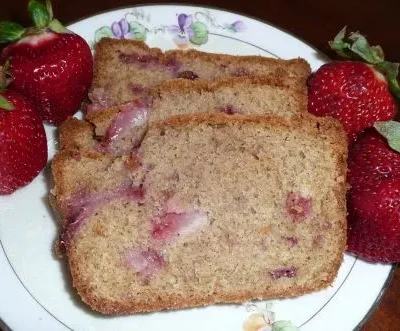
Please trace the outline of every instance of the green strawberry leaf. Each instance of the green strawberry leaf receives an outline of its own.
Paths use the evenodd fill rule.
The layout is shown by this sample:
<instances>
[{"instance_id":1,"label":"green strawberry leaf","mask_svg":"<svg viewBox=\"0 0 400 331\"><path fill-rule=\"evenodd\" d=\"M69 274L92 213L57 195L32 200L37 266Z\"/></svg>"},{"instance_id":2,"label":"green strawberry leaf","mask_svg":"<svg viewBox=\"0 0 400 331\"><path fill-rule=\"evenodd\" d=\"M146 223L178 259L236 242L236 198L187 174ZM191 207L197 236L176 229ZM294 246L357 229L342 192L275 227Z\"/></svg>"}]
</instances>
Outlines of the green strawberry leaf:
<instances>
[{"instance_id":1,"label":"green strawberry leaf","mask_svg":"<svg viewBox=\"0 0 400 331\"><path fill-rule=\"evenodd\" d=\"M369 64L373 65L375 69L384 74L389 85L391 91L396 98L396 99L400 100L400 87L397 78L399 68L399 64L385 61L383 49L379 46L371 46L365 36L357 32L350 33L346 39L346 26L335 36L334 40L329 42L331 49L337 52L341 56L347 59L361 60Z\"/></svg>"},{"instance_id":2,"label":"green strawberry leaf","mask_svg":"<svg viewBox=\"0 0 400 331\"><path fill-rule=\"evenodd\" d=\"M24 27L19 24L11 22L5 21L1 22L0 23L0 43L4 43L13 42L19 40L24 34L26 30Z\"/></svg>"},{"instance_id":3,"label":"green strawberry leaf","mask_svg":"<svg viewBox=\"0 0 400 331\"><path fill-rule=\"evenodd\" d=\"M39 1L35 0L30 0L28 4L28 10L30 13L33 21L36 27L40 29L47 27L50 22L51 18L50 14L47 8L46 9L46 5Z\"/></svg>"},{"instance_id":4,"label":"green strawberry leaf","mask_svg":"<svg viewBox=\"0 0 400 331\"><path fill-rule=\"evenodd\" d=\"M50 22L53 18L53 11L52 7L51 0L46 0L46 7L48 14L49 12Z\"/></svg>"},{"instance_id":5,"label":"green strawberry leaf","mask_svg":"<svg viewBox=\"0 0 400 331\"><path fill-rule=\"evenodd\" d=\"M190 27L194 33L194 36L189 41L195 45L199 46L206 43L208 40L208 29L206 25L204 23L200 22L196 22L192 24L191 23Z\"/></svg>"},{"instance_id":6,"label":"green strawberry leaf","mask_svg":"<svg viewBox=\"0 0 400 331\"><path fill-rule=\"evenodd\" d=\"M109 37L113 37L113 34L111 28L107 26L103 26L95 31L95 43L98 43L102 38Z\"/></svg>"},{"instance_id":7,"label":"green strawberry leaf","mask_svg":"<svg viewBox=\"0 0 400 331\"><path fill-rule=\"evenodd\" d=\"M372 64L376 64L384 61L384 56L382 48L378 46L371 47L365 37L359 33L355 32L350 34L348 38L353 42L350 48L353 52L359 56L368 63Z\"/></svg>"},{"instance_id":8,"label":"green strawberry leaf","mask_svg":"<svg viewBox=\"0 0 400 331\"><path fill-rule=\"evenodd\" d=\"M396 121L377 121L374 125L375 129L383 136L387 139L389 146L394 150L398 152L400 152L400 123Z\"/></svg>"},{"instance_id":9,"label":"green strawberry leaf","mask_svg":"<svg viewBox=\"0 0 400 331\"><path fill-rule=\"evenodd\" d=\"M346 32L346 27L344 27L334 38L334 40L328 42L332 50L334 50L341 56L345 58L351 58L351 52L349 52L350 46L350 44L344 41L345 36Z\"/></svg>"},{"instance_id":10,"label":"green strawberry leaf","mask_svg":"<svg viewBox=\"0 0 400 331\"><path fill-rule=\"evenodd\" d=\"M138 22L133 21L135 22L130 22L130 30L133 35L135 40L138 40L145 41L147 37L147 31L145 27L141 24Z\"/></svg>"},{"instance_id":11,"label":"green strawberry leaf","mask_svg":"<svg viewBox=\"0 0 400 331\"><path fill-rule=\"evenodd\" d=\"M274 323L273 323L271 331L299 331L299 330L292 322L281 320L283 321L278 321Z\"/></svg>"},{"instance_id":12,"label":"green strawberry leaf","mask_svg":"<svg viewBox=\"0 0 400 331\"><path fill-rule=\"evenodd\" d=\"M14 106L4 97L1 94L0 96L0 110L3 110L10 111L14 110Z\"/></svg>"},{"instance_id":13,"label":"green strawberry leaf","mask_svg":"<svg viewBox=\"0 0 400 331\"><path fill-rule=\"evenodd\" d=\"M378 45L374 45L376 46L371 46L371 47L376 54L376 55L382 59L383 62L384 58L384 53L382 47Z\"/></svg>"},{"instance_id":14,"label":"green strawberry leaf","mask_svg":"<svg viewBox=\"0 0 400 331\"><path fill-rule=\"evenodd\" d=\"M384 59L384 54L382 48L379 46L371 46L365 36L357 32L350 33L346 39L346 26L335 36L334 40L329 42L331 49L337 52L341 56L348 59L361 59L370 64L376 64L381 63Z\"/></svg>"},{"instance_id":15,"label":"green strawberry leaf","mask_svg":"<svg viewBox=\"0 0 400 331\"><path fill-rule=\"evenodd\" d=\"M384 61L376 65L376 68L385 75L389 85L391 91L398 100L400 100L400 87L397 78L399 71L399 63L393 63L386 61Z\"/></svg>"},{"instance_id":16,"label":"green strawberry leaf","mask_svg":"<svg viewBox=\"0 0 400 331\"><path fill-rule=\"evenodd\" d=\"M9 74L10 67L11 65L10 66L10 61L8 58L2 66L0 66L0 74L2 70L4 72L6 73L6 75ZM0 87L1 89L1 85Z\"/></svg>"}]
</instances>

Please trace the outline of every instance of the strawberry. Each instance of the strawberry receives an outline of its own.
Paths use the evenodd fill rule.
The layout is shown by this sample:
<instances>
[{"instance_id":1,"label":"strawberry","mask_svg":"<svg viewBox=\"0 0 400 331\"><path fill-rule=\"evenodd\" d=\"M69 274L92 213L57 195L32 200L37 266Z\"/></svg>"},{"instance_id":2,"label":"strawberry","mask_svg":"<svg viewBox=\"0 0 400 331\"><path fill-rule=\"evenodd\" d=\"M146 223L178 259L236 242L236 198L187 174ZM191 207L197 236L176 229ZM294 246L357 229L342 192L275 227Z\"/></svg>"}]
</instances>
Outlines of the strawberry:
<instances>
[{"instance_id":1,"label":"strawberry","mask_svg":"<svg viewBox=\"0 0 400 331\"><path fill-rule=\"evenodd\" d=\"M358 255L370 261L391 263L400 262L400 153L400 122L388 121L390 122L376 122L375 127L382 135L372 128L365 131L349 150L349 182L351 186L348 196L348 251ZM387 138L388 142L383 137Z\"/></svg>"},{"instance_id":2,"label":"strawberry","mask_svg":"<svg viewBox=\"0 0 400 331\"><path fill-rule=\"evenodd\" d=\"M54 125L58 125L77 111L86 96L92 80L93 72L93 61L90 48L83 38L65 29L57 20L53 19L51 5L47 0L47 6L35 0L31 0L28 7L35 23L35 28L24 28L16 23L6 22L0 22L0 42L13 42L3 50L0 59L0 64L6 65L11 81L8 87L20 93L31 100L43 120Z\"/></svg>"},{"instance_id":3,"label":"strawberry","mask_svg":"<svg viewBox=\"0 0 400 331\"><path fill-rule=\"evenodd\" d=\"M18 93L10 90L6 91L2 90L0 93L0 195L10 194L19 188L31 182L38 174L46 164L47 160L47 142L43 124L40 117L30 102Z\"/></svg>"},{"instance_id":4,"label":"strawberry","mask_svg":"<svg viewBox=\"0 0 400 331\"><path fill-rule=\"evenodd\" d=\"M339 61L331 62L322 66L310 77L308 87L309 112L319 116L332 116L341 122L347 134L349 142L353 142L364 129L372 126L377 121L384 121L393 119L397 110L397 104L391 92L400 100L400 89L397 79L399 64L385 61L382 49L378 46L370 46L365 37L358 33L352 33L345 39L346 31L344 27L329 45L342 56L349 59L353 57L366 62L356 61Z\"/></svg>"},{"instance_id":5,"label":"strawberry","mask_svg":"<svg viewBox=\"0 0 400 331\"><path fill-rule=\"evenodd\" d=\"M400 176L400 154L390 148L384 138L374 129L368 129L361 135L359 139L349 150L349 168L348 181L354 190L360 187L365 188L383 180L397 176Z\"/></svg>"}]
</instances>

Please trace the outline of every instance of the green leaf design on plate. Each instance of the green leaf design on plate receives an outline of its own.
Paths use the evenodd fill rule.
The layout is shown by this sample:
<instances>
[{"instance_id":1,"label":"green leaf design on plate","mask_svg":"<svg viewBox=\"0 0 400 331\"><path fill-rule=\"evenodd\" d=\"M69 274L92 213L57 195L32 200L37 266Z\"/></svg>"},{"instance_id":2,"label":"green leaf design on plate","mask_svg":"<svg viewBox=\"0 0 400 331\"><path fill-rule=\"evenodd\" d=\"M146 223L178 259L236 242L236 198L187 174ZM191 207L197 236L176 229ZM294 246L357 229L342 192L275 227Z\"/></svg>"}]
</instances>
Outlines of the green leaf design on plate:
<instances>
[{"instance_id":1,"label":"green leaf design on plate","mask_svg":"<svg viewBox=\"0 0 400 331\"><path fill-rule=\"evenodd\" d=\"M99 42L102 38L107 37L113 37L113 34L111 28L107 26L104 26L96 30L95 35L95 43Z\"/></svg>"},{"instance_id":2,"label":"green leaf design on plate","mask_svg":"<svg viewBox=\"0 0 400 331\"><path fill-rule=\"evenodd\" d=\"M130 23L130 31L132 35L133 35L135 40L138 40L145 41L147 37L147 31L145 27L140 23L135 21L131 22Z\"/></svg>"},{"instance_id":3,"label":"green leaf design on plate","mask_svg":"<svg viewBox=\"0 0 400 331\"><path fill-rule=\"evenodd\" d=\"M204 23L200 22L196 22L190 25L190 27L194 32L194 36L190 39L190 42L198 46L204 44L208 41L208 36L209 32L207 27Z\"/></svg>"},{"instance_id":4,"label":"green leaf design on plate","mask_svg":"<svg viewBox=\"0 0 400 331\"><path fill-rule=\"evenodd\" d=\"M299 331L299 330L292 322L288 321L284 321L282 320L283 321L278 321L274 323L273 322L272 331Z\"/></svg>"}]
</instances>

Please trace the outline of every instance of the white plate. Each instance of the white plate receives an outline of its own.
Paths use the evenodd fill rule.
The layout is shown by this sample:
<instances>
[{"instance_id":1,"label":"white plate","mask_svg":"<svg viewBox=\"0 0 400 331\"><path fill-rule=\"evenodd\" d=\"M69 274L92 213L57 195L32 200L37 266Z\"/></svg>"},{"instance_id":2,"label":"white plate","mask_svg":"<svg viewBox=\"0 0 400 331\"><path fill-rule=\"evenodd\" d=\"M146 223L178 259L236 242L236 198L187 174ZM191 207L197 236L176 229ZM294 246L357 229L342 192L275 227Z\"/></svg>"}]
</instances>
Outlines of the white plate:
<instances>
[{"instance_id":1,"label":"white plate","mask_svg":"<svg viewBox=\"0 0 400 331\"><path fill-rule=\"evenodd\" d=\"M257 310L264 310L265 302L254 305L223 305L169 312L110 318L98 316L79 303L70 287L69 276L63 263L55 259L52 250L58 230L47 199L49 188L48 169L45 169L31 184L12 195L0 198L0 316L12 330L132 330L136 331L153 330L209 330L228 331L243 330L243 323ZM168 5L164 6L156 5L117 10L90 17L68 27L83 37L92 45L101 35L120 34L122 25L121 19L126 18L132 31L124 37L134 36L145 39L149 45L167 49L176 47L175 39L187 41L186 47L193 47L204 51L237 54L254 54L284 58L305 57L315 70L323 63L324 57L314 49L292 36L274 27L254 19L225 11L189 6ZM391 265L369 264L346 254L338 276L332 288L295 299L274 301L273 309L277 320L290 320L304 331L313 330L352 330L358 327L383 292L392 269ZM195 38L188 42L185 37L186 29L178 36L171 31L171 26L178 26L178 14L189 14L193 20L191 28L196 31ZM50 161L57 147L57 142L54 128L47 127Z\"/></svg>"}]
</instances>

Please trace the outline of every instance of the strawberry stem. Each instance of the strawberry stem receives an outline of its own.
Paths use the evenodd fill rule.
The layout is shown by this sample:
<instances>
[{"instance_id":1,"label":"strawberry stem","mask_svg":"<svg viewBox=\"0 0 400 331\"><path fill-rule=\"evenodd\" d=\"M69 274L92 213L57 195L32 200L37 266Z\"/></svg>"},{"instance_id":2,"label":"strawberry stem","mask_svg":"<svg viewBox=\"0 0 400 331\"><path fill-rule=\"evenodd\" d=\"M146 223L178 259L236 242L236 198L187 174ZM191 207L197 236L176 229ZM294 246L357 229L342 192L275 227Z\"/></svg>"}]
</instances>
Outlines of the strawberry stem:
<instances>
[{"instance_id":1,"label":"strawberry stem","mask_svg":"<svg viewBox=\"0 0 400 331\"><path fill-rule=\"evenodd\" d=\"M37 29L41 30L44 28L48 28L54 32L63 33L69 33L70 31L63 26L58 20L53 17L53 12L52 5L50 0L46 0L44 5L42 2L35 0L31 0L28 5L28 9L31 14L34 21Z\"/></svg>"},{"instance_id":2,"label":"strawberry stem","mask_svg":"<svg viewBox=\"0 0 400 331\"><path fill-rule=\"evenodd\" d=\"M53 31L59 33L71 33L71 31L67 29L67 28L63 26L61 22L60 23L57 19L53 19L48 25L48 29L49 28Z\"/></svg>"},{"instance_id":3,"label":"strawberry stem","mask_svg":"<svg viewBox=\"0 0 400 331\"><path fill-rule=\"evenodd\" d=\"M51 19L51 16L48 10L45 5L41 2L36 0L30 0L28 4L28 10L30 13L33 21L36 27L40 29L46 28Z\"/></svg>"},{"instance_id":4,"label":"strawberry stem","mask_svg":"<svg viewBox=\"0 0 400 331\"><path fill-rule=\"evenodd\" d=\"M42 2L35 0L30 0L28 4L28 9L34 22L35 26L26 28L17 23L6 21L0 22L0 43L8 43L17 41L28 35L36 34L41 32L48 28L54 32L63 33L72 33L62 25L58 20L53 18L53 12L52 5L50 0L46 0L45 4Z\"/></svg>"},{"instance_id":5,"label":"strawberry stem","mask_svg":"<svg viewBox=\"0 0 400 331\"><path fill-rule=\"evenodd\" d=\"M0 23L0 43L4 43L13 42L19 40L24 34L26 30L24 27L19 24L11 22L5 21L1 22Z\"/></svg>"},{"instance_id":6,"label":"strawberry stem","mask_svg":"<svg viewBox=\"0 0 400 331\"><path fill-rule=\"evenodd\" d=\"M334 40L329 42L331 49L337 52L341 56L347 59L361 60L369 64L373 65L375 69L385 75L392 93L400 101L400 88L397 79L399 68L399 64L385 61L384 56L384 52L380 46L371 46L366 38L358 32L350 33L346 38L346 26L335 36Z\"/></svg>"}]
</instances>

